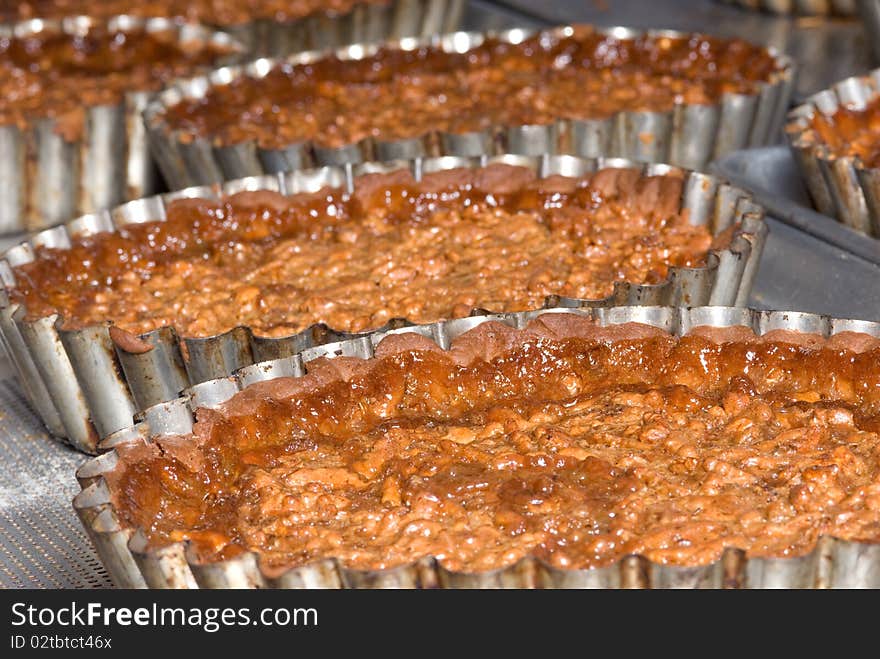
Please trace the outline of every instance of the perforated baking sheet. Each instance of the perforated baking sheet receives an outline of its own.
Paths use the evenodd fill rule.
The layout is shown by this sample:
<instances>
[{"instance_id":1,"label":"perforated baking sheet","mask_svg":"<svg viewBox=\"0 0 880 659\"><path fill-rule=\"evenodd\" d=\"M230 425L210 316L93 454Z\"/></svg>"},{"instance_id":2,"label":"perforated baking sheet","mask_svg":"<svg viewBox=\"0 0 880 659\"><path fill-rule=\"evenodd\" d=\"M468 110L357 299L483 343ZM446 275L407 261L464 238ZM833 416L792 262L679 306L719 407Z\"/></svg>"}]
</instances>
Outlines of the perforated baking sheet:
<instances>
[{"instance_id":1,"label":"perforated baking sheet","mask_svg":"<svg viewBox=\"0 0 880 659\"><path fill-rule=\"evenodd\" d=\"M0 359L0 588L109 588L111 582L75 515L70 501L80 489L73 472L84 460L84 456L50 438L35 414L28 406L4 359Z\"/></svg>"}]
</instances>

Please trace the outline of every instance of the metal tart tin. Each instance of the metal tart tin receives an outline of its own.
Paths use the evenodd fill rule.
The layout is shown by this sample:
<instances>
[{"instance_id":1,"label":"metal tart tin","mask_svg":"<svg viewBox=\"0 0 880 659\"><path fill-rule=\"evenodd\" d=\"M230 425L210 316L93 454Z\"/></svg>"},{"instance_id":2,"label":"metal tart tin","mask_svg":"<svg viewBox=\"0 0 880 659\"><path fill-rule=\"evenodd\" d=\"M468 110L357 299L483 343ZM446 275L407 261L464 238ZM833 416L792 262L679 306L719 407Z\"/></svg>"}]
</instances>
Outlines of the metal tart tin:
<instances>
[{"instance_id":1,"label":"metal tart tin","mask_svg":"<svg viewBox=\"0 0 880 659\"><path fill-rule=\"evenodd\" d=\"M374 348L389 331L381 332L308 350L300 354L243 368L229 377L216 379L191 388L180 398L146 409L141 422L121 430L103 442L108 452L88 462L76 473L82 488L73 505L116 585L131 588L874 588L880 587L880 544L850 542L823 535L811 553L795 558L753 558L730 546L714 564L692 567L661 565L637 555L628 556L610 566L592 569L561 569L529 556L508 567L483 573L453 572L431 557L388 570L354 570L331 558L271 575L262 572L256 553L246 553L222 562L202 562L182 543L149 548L143 533L120 522L103 475L113 470L119 461L113 447L129 441L149 441L156 437L191 433L195 408L217 406L251 383L286 376L302 376L310 359L343 355L370 358ZM679 337L698 326L726 327L748 326L759 335L782 329L829 336L846 330L880 337L880 323L840 319L800 312L766 311L714 306L689 308L655 307L553 308L529 312L483 315L390 331L417 331L447 350L452 339L484 322L497 321L520 329L540 314L568 312L590 317L603 326L635 322L653 325Z\"/></svg>"},{"instance_id":2,"label":"metal tart tin","mask_svg":"<svg viewBox=\"0 0 880 659\"><path fill-rule=\"evenodd\" d=\"M781 15L820 16L853 16L856 12L856 5L859 0L723 0L728 4L736 5L746 9L758 10Z\"/></svg>"},{"instance_id":3,"label":"metal tart tin","mask_svg":"<svg viewBox=\"0 0 880 659\"><path fill-rule=\"evenodd\" d=\"M785 131L794 156L817 210L864 234L880 239L880 168L866 168L856 157L836 155L812 133L811 120L818 112L831 117L842 105L854 109L862 109L880 94L880 68L865 76L848 78L808 98L805 103L790 111Z\"/></svg>"},{"instance_id":4,"label":"metal tart tin","mask_svg":"<svg viewBox=\"0 0 880 659\"><path fill-rule=\"evenodd\" d=\"M140 2L126 11L132 15L145 18L161 17L181 22L197 22L231 34L245 47L249 56L284 56L296 51L340 47L347 44L422 36L450 32L459 28L468 4L467 0L361 0L350 3L349 10L329 9L329 3L316 3L310 14L274 14L267 2L248 2L249 8L230 6L221 7L220 15L211 10L211 3L187 4L183 2L161 2L149 7ZM57 19L76 13L91 13L96 18L107 19L111 13L99 7L90 12L82 11L82 2L72 10L68 3L61 3L39 2L38 12L42 18ZM18 14L22 19L33 17L13 8L0 10L5 21L13 21ZM16 5L12 0L5 0L4 5Z\"/></svg>"},{"instance_id":5,"label":"metal tart tin","mask_svg":"<svg viewBox=\"0 0 880 659\"><path fill-rule=\"evenodd\" d=\"M375 53L380 47L413 50L430 45L447 52L463 53L479 46L489 37L515 45L536 34L552 38L571 36L576 28L569 26L539 30L515 29L497 33L464 32L378 44L358 44L333 51L314 51L297 54L286 59L260 59L245 65L222 68L205 75L175 82L147 107L144 116L156 158L166 179L182 187L215 183L231 179L275 173L313 166L350 164L403 158L449 156L469 157L509 153L532 155L565 153L586 157L620 157L653 162L663 162L699 170L714 158L733 150L772 143L780 132L795 82L795 67L790 59L773 51L780 69L773 80L763 84L756 94L725 94L718 105L677 104L670 112L620 112L605 119L583 120L562 120L546 125L497 126L483 131L464 133L431 132L419 137L396 140L367 139L337 148L328 148L302 141L277 149L263 149L252 140L232 145L216 144L208 137L197 137L172 130L164 120L166 109L186 99L203 98L213 86L224 85L242 76L260 79L278 65L308 63L332 53L343 60L360 60ZM664 30L643 31L623 27L597 28L597 33L623 39L645 35L687 37L687 33Z\"/></svg>"},{"instance_id":6,"label":"metal tart tin","mask_svg":"<svg viewBox=\"0 0 880 659\"><path fill-rule=\"evenodd\" d=\"M292 355L317 346L370 333L351 334L318 324L285 338L260 337L248 327L237 327L218 335L200 338L179 337L172 327L162 327L139 337L153 348L144 353L129 352L111 340L108 322L79 329L63 329L64 321L57 314L37 319L28 318L27 309L9 303L8 292L16 286L12 267L34 260L36 246L68 248L72 238L110 231L126 224L165 219L165 204L180 196L213 198L243 190L269 189L290 195L331 186L352 188L359 173L386 172L408 167L418 181L423 173L501 162L528 167L543 177L553 175L582 176L602 168L638 167L648 176L677 172L685 177L681 207L688 210L691 223L704 224L716 235L739 223L727 248L710 251L705 268L671 268L665 282L649 285L619 282L609 297L597 300L549 297L546 305L571 307L624 305L744 305L748 299L767 233L763 209L752 201L748 194L709 175L681 170L665 165L647 165L619 159L586 159L569 156L532 157L508 155L488 159L434 158L395 163L323 168L233 181L218 187L201 187L134 201L111 210L81 217L66 224L37 234L30 240L9 250L0 261L0 332L27 396L52 434L65 439L81 451L95 454L99 440L131 424L135 413L176 398L184 388L227 375L249 364ZM393 319L375 332L413 324L404 319Z\"/></svg>"},{"instance_id":7,"label":"metal tart tin","mask_svg":"<svg viewBox=\"0 0 880 659\"><path fill-rule=\"evenodd\" d=\"M81 140L70 142L63 137L54 118L43 118L29 123L26 131L15 125L0 125L0 179L3 183L3 192L0 196L0 234L40 230L68 220L78 215L112 207L125 201L156 193L160 188L157 168L150 151L141 114L158 92L131 90L118 105L87 106ZM181 24L165 18L144 19L121 15L104 21L78 16L57 20L32 19L17 23L0 25L0 38L20 38L43 33L84 34L97 25L124 32L137 30L149 33L168 33L181 43L202 43L228 49L230 55L218 58L216 65L240 58L241 46L227 34L193 23Z\"/></svg>"},{"instance_id":8,"label":"metal tart tin","mask_svg":"<svg viewBox=\"0 0 880 659\"><path fill-rule=\"evenodd\" d=\"M354 43L364 43L426 36L451 32L460 27L468 0L390 0L385 4L363 4L355 6L349 13L339 14L323 12L288 21L258 19L238 25L218 25L217 28L228 32L245 45L248 53L254 57L282 57L296 52L337 48Z\"/></svg>"}]
</instances>

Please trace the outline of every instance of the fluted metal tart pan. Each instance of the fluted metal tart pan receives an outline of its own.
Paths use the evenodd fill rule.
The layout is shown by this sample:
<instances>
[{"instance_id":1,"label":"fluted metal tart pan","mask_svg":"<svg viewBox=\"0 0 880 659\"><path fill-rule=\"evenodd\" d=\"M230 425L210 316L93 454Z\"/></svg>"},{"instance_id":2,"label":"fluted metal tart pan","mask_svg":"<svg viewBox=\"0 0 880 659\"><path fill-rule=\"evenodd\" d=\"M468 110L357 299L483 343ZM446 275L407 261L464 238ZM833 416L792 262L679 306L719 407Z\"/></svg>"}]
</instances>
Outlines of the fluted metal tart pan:
<instances>
[{"instance_id":1,"label":"fluted metal tart pan","mask_svg":"<svg viewBox=\"0 0 880 659\"><path fill-rule=\"evenodd\" d=\"M785 131L794 156L817 210L864 234L880 239L880 168L865 167L857 157L837 155L815 135L811 125L812 119L819 113L831 117L841 106L859 110L880 96L880 68L865 76L848 78L808 98L805 103L790 111Z\"/></svg>"},{"instance_id":2,"label":"fluted metal tart pan","mask_svg":"<svg viewBox=\"0 0 880 659\"><path fill-rule=\"evenodd\" d=\"M341 14L321 12L293 20L256 19L240 25L218 25L218 28L228 32L245 45L249 54L253 56L283 57L292 53L309 50L336 48L355 43L364 43L425 36L453 31L459 28L468 0L390 0L385 4L363 4L353 7L350 12Z\"/></svg>"},{"instance_id":3,"label":"fluted metal tart pan","mask_svg":"<svg viewBox=\"0 0 880 659\"><path fill-rule=\"evenodd\" d=\"M113 447L129 442L192 433L196 408L218 406L254 382L303 375L311 358L342 356L371 358L374 348L389 332L381 332L308 350L301 354L244 368L229 377L209 381L188 389L182 397L147 409L141 422L117 432L103 443L108 452L86 463L77 473L82 489L73 504L109 573L119 587L141 588L699 588L880 588L880 544L850 542L823 535L811 553L795 558L755 558L729 546L718 560L705 566L685 567L656 564L641 556L631 555L608 567L589 569L561 569L530 556L502 569L477 573L450 571L433 558L386 570L352 569L331 558L269 576L261 570L257 553L249 552L225 561L202 562L182 543L149 547L143 531L125 526L116 513L104 475L115 468L119 459ZM830 318L813 314L712 306L691 308L665 307L556 308L530 312L483 315L390 331L417 331L447 350L454 338L480 324L494 320L520 329L542 313L568 312L590 317L603 326L634 322L652 325L679 336L698 326L722 327L747 326L760 335L779 328L828 336L845 331L866 333L880 338L880 323Z\"/></svg>"},{"instance_id":4,"label":"fluted metal tart pan","mask_svg":"<svg viewBox=\"0 0 880 659\"><path fill-rule=\"evenodd\" d=\"M220 187L201 187L134 201L107 212L88 215L40 234L8 251L0 262L0 277L5 287L0 293L0 334L11 356L26 395L50 431L84 452L94 453L100 439L130 424L135 413L158 403L174 399L186 387L229 374L247 364L290 355L314 346L357 336L319 324L282 339L262 337L247 327L238 327L218 335L200 338L180 337L168 326L140 336L153 349L140 353L129 352L111 340L109 322L80 329L64 329L64 319L56 315L32 319L23 306L9 303L9 291L15 287L14 267L34 260L36 247L68 248L72 238L106 232L131 223L164 219L165 203L179 197L211 197L246 190L268 189L288 194L315 191L325 186L351 187L358 174L409 168L418 180L422 173L501 162L529 167L543 177L555 174L582 176L605 167L637 167L647 174L681 173L685 178L682 207L688 210L691 223L706 225L715 236L738 223L727 248L710 251L704 268L671 268L665 282L648 285L618 282L609 298L594 300L548 298L549 306L589 306L674 304L679 305L744 305L751 289L767 233L762 210L746 193L711 176L660 165L642 165L619 159L595 160L569 156L535 157L507 155L489 159L438 158L386 164L365 164L352 167L332 167L232 181ZM394 319L376 331L410 325L406 319Z\"/></svg>"},{"instance_id":5,"label":"fluted metal tart pan","mask_svg":"<svg viewBox=\"0 0 880 659\"><path fill-rule=\"evenodd\" d=\"M15 125L0 125L0 180L4 183L0 201L0 234L40 230L74 218L78 215L112 207L125 201L156 193L160 190L158 172L147 142L142 113L158 92L130 90L119 104L86 107L82 135L78 141L70 142L63 137L56 119L48 117L29 122L26 131ZM78 16L57 20L34 19L0 26L0 39L16 37L21 38L42 33L84 34L95 25L106 25L111 30L127 31L142 30L148 33L170 33L181 43L199 42L226 50L229 54L218 58L214 66L240 58L241 46L228 35L197 24L177 22L161 18L148 19L120 16L104 21Z\"/></svg>"},{"instance_id":6,"label":"fluted metal tart pan","mask_svg":"<svg viewBox=\"0 0 880 659\"><path fill-rule=\"evenodd\" d=\"M758 94L725 94L718 105L678 104L669 112L620 112L604 119L578 120L561 119L548 125L495 126L487 130L464 133L433 132L408 139L383 140L370 138L332 149L306 141L266 150L251 140L232 145L214 143L210 136L194 136L173 130L163 119L166 109L186 99L203 98L213 86L226 84L242 76L260 79L278 65L311 62L331 54L343 60L359 60L376 52L380 47L407 50L430 46L449 52L465 53L492 38L514 44L537 34L553 38L573 35L575 28L568 26L540 30L515 29L497 33L464 32L378 44L357 44L331 53L319 51L301 53L284 59L260 59L245 65L226 67L205 75L177 81L149 105L144 115L154 152L166 179L181 186L204 185L242 177L276 173L307 167L443 155L469 157L513 153L525 155L565 153L586 157L621 157L653 162L663 162L700 170L712 159L730 151L774 142L781 129L795 80L795 66L788 57L774 53L779 69L771 81L761 84ZM620 38L633 38L644 35L684 37L686 33L670 31L643 31L623 27L597 28L597 33Z\"/></svg>"}]
</instances>

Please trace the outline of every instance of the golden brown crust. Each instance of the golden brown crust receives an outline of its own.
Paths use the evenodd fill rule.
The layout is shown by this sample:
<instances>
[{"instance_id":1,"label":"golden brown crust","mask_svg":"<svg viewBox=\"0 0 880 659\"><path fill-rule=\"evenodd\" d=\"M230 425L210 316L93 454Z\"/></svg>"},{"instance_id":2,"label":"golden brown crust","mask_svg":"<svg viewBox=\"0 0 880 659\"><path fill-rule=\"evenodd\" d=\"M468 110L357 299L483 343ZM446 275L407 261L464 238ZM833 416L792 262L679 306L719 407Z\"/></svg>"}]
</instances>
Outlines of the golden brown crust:
<instances>
[{"instance_id":1,"label":"golden brown crust","mask_svg":"<svg viewBox=\"0 0 880 659\"><path fill-rule=\"evenodd\" d=\"M875 350L880 346L880 338L859 332L845 331L833 335L828 339L827 346L832 349L849 351L854 353L859 354Z\"/></svg>"},{"instance_id":2,"label":"golden brown crust","mask_svg":"<svg viewBox=\"0 0 880 659\"><path fill-rule=\"evenodd\" d=\"M715 343L738 342L744 342L753 340L757 337L752 329L744 326L739 325L730 327L698 326L691 329L690 335L703 337Z\"/></svg>"},{"instance_id":3,"label":"golden brown crust","mask_svg":"<svg viewBox=\"0 0 880 659\"><path fill-rule=\"evenodd\" d=\"M109 335L114 344L124 351L133 354L143 354L152 350L153 346L139 337L116 326L109 326Z\"/></svg>"}]
</instances>

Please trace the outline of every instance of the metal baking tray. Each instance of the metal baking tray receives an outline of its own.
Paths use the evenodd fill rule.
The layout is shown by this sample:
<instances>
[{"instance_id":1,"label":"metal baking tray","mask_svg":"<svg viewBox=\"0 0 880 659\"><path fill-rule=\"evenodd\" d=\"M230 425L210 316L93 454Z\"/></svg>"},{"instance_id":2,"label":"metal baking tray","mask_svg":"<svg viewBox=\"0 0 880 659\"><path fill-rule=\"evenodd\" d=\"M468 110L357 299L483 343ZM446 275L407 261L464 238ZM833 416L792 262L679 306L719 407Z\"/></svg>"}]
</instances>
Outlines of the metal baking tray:
<instances>
[{"instance_id":1,"label":"metal baking tray","mask_svg":"<svg viewBox=\"0 0 880 659\"><path fill-rule=\"evenodd\" d=\"M165 122L166 109L188 99L204 98L212 87L224 85L244 76L259 79L281 64L304 64L332 54L318 51L297 54L284 60L262 59L246 65L223 68L208 74L175 82L147 107L144 115L150 142L165 179L181 186L204 185L247 176L257 176L313 166L334 165L444 155L469 157L506 152L527 155L566 153L587 157L621 157L701 169L713 158L736 149L767 144L779 133L795 81L795 67L788 57L776 55L780 71L755 94L724 94L718 105L677 104L670 112L619 112L605 119L562 120L546 125L495 126L487 130L464 133L437 131L411 138L386 140L373 138L331 149L306 141L266 150L252 140L234 144L215 144L210 136L195 136L174 130ZM489 36L514 45L538 33L552 38L572 36L575 28L564 26L544 30L516 29L495 33L462 32L415 40L389 42L381 46L406 50L429 46L448 52L464 53L481 45ZM664 36L688 36L677 32L613 27L597 31L618 38L633 38L644 34ZM359 60L374 54L380 45L357 44L331 53L343 60Z\"/></svg>"},{"instance_id":2,"label":"metal baking tray","mask_svg":"<svg viewBox=\"0 0 880 659\"><path fill-rule=\"evenodd\" d=\"M0 125L0 179L3 183L3 192L0 196L0 234L39 230L68 220L78 215L112 207L125 201L156 193L159 189L158 171L149 150L141 114L158 92L132 90L119 104L86 107L81 140L69 142L63 136L54 118L43 118L32 122L25 131L14 125ZM102 23L81 15L57 21L34 19L13 24L0 25L0 39L46 33L83 34L95 25L106 25L112 30L128 31L143 30L148 33L169 33L183 43L200 42L230 50L228 55L217 58L215 66L241 57L242 47L228 35L197 24L187 23L181 24L165 19L140 19L121 15Z\"/></svg>"},{"instance_id":3,"label":"metal baking tray","mask_svg":"<svg viewBox=\"0 0 880 659\"><path fill-rule=\"evenodd\" d=\"M73 474L83 461L81 453L48 438L41 423L24 398L4 358L0 362L0 480L0 589L15 588L85 588L107 586L111 583L69 502L80 491Z\"/></svg>"},{"instance_id":4,"label":"metal baking tray","mask_svg":"<svg viewBox=\"0 0 880 659\"><path fill-rule=\"evenodd\" d=\"M192 432L195 408L219 406L250 384L280 377L302 377L311 358L342 356L369 358L386 332L316 348L299 355L243 368L233 376L204 383L185 392L183 397L148 409L143 422L117 432L104 443L111 451L87 463L76 473L83 489L73 504L114 582L122 588L412 588L437 587L468 588L880 588L880 545L821 537L813 551L799 558L751 558L735 547L728 547L717 561L706 566L684 567L657 564L635 554L605 568L570 570L557 568L531 556L505 568L481 573L453 572L431 557L388 570L351 569L331 558L293 569L271 578L260 570L258 553L249 552L225 561L203 562L189 552L184 542L149 548L144 533L123 525L114 508L104 474L114 470L118 459L113 447L130 441L148 442L157 437L186 435ZM592 309L546 309L541 311L480 316L393 331L417 331L447 350L454 338L484 322L497 321L520 329L540 314L566 312L587 316L603 326L632 322L650 324L680 337L696 326L747 326L760 335L779 328L828 336L844 331L861 332L880 338L880 323L837 319L796 312L763 312L740 308L710 307L616 307Z\"/></svg>"},{"instance_id":5,"label":"metal baking tray","mask_svg":"<svg viewBox=\"0 0 880 659\"><path fill-rule=\"evenodd\" d=\"M136 412L176 397L183 388L230 373L251 363L293 354L310 347L355 336L319 324L283 339L260 337L245 326L205 338L178 337L171 327L162 327L139 337L153 348L143 352L130 352L110 339L109 323L73 330L63 329L63 321L57 314L37 319L28 318L26 309L9 303L8 291L16 285L12 268L35 259L34 246L69 248L71 238L105 232L130 223L164 219L164 203L180 196L212 197L244 190L268 189L289 194L314 191L326 186L351 187L357 174L409 168L418 181L422 173L501 162L529 167L541 177L555 174L582 176L602 168L637 167L647 175L677 172L685 177L682 207L690 211L689 221L707 225L715 235L738 223L728 248L710 252L705 268L671 268L666 281L648 286L619 282L608 299L580 300L550 296L548 306L587 306L679 304L744 305L749 295L766 237L763 208L753 203L747 194L708 175L675 169L665 165L646 165L618 159L592 160L570 156L534 157L507 155L489 159L443 158L298 171L283 176L243 179L225 184L221 189L203 187L131 202L110 212L89 215L36 235L29 241L9 250L0 263L0 279L5 284L0 296L0 333L28 397L50 431L84 452L95 453L99 440L130 424ZM404 319L394 319L379 330L410 324Z\"/></svg>"},{"instance_id":6,"label":"metal baking tray","mask_svg":"<svg viewBox=\"0 0 880 659\"><path fill-rule=\"evenodd\" d=\"M779 146L736 152L720 159L710 166L711 172L751 192L757 201L767 208L770 231L763 258L749 304L763 308L794 308L838 316L847 316L880 321L880 242L857 232L813 210L789 147Z\"/></svg>"},{"instance_id":7,"label":"metal baking tray","mask_svg":"<svg viewBox=\"0 0 880 659\"><path fill-rule=\"evenodd\" d=\"M872 45L874 54L875 61L880 62L880 0L856 0L861 18L868 37L868 41Z\"/></svg>"},{"instance_id":8,"label":"metal baking tray","mask_svg":"<svg viewBox=\"0 0 880 659\"><path fill-rule=\"evenodd\" d=\"M880 266L880 240L867 236L848 227L833 218L814 210L797 165L788 147L778 146L734 152L711 163L709 170L716 175L751 192L757 201L766 208L769 215L827 243L835 246L870 263Z\"/></svg>"}]
</instances>

